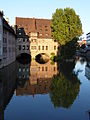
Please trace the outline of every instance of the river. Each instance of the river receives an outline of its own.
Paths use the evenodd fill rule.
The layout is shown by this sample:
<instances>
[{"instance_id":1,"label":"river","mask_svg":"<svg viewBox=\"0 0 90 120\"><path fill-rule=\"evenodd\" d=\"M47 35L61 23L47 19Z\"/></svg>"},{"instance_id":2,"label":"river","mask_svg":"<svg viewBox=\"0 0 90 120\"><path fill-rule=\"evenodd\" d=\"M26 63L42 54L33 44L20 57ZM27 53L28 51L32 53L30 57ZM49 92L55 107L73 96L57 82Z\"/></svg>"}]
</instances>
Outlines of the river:
<instances>
[{"instance_id":1,"label":"river","mask_svg":"<svg viewBox=\"0 0 90 120\"><path fill-rule=\"evenodd\" d=\"M75 61L71 62L53 63L55 62L48 61L48 62L44 64L40 64L38 63L34 60L27 64L22 64L17 61L14 63L0 70L0 120L90 120L90 64L89 60L83 59L85 58L78 57Z\"/></svg>"}]
</instances>

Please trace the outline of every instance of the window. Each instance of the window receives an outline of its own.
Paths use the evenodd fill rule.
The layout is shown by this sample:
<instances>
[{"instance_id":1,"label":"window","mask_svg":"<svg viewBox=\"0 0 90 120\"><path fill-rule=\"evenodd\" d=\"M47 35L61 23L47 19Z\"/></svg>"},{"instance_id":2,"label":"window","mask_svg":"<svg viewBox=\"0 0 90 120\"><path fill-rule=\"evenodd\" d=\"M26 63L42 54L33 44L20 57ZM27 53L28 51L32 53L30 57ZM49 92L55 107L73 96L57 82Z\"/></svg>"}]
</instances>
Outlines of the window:
<instances>
[{"instance_id":1,"label":"window","mask_svg":"<svg viewBox=\"0 0 90 120\"><path fill-rule=\"evenodd\" d=\"M18 38L18 42L21 42L23 39L24 38Z\"/></svg>"},{"instance_id":2,"label":"window","mask_svg":"<svg viewBox=\"0 0 90 120\"><path fill-rule=\"evenodd\" d=\"M45 68L46 72L48 69L46 66Z\"/></svg>"},{"instance_id":3,"label":"window","mask_svg":"<svg viewBox=\"0 0 90 120\"><path fill-rule=\"evenodd\" d=\"M3 52L6 53L7 51L7 47L3 47ZM9 53L11 49L9 48L10 49L9 51Z\"/></svg>"},{"instance_id":4,"label":"window","mask_svg":"<svg viewBox=\"0 0 90 120\"><path fill-rule=\"evenodd\" d=\"M19 72L21 72L21 68L19 68Z\"/></svg>"},{"instance_id":5,"label":"window","mask_svg":"<svg viewBox=\"0 0 90 120\"><path fill-rule=\"evenodd\" d=\"M44 50L44 46L42 46L42 50Z\"/></svg>"},{"instance_id":6,"label":"window","mask_svg":"<svg viewBox=\"0 0 90 120\"><path fill-rule=\"evenodd\" d=\"M23 42L25 42L25 38L23 38Z\"/></svg>"},{"instance_id":7,"label":"window","mask_svg":"<svg viewBox=\"0 0 90 120\"><path fill-rule=\"evenodd\" d=\"M23 68L23 72L25 72L25 68Z\"/></svg>"},{"instance_id":8,"label":"window","mask_svg":"<svg viewBox=\"0 0 90 120\"><path fill-rule=\"evenodd\" d=\"M33 39L31 39L31 42L33 42Z\"/></svg>"},{"instance_id":9,"label":"window","mask_svg":"<svg viewBox=\"0 0 90 120\"><path fill-rule=\"evenodd\" d=\"M34 49L36 49L36 46L34 46Z\"/></svg>"},{"instance_id":10,"label":"window","mask_svg":"<svg viewBox=\"0 0 90 120\"><path fill-rule=\"evenodd\" d=\"M9 52L11 52L11 47L9 47Z\"/></svg>"},{"instance_id":11,"label":"window","mask_svg":"<svg viewBox=\"0 0 90 120\"><path fill-rule=\"evenodd\" d=\"M25 50L25 45L23 45L23 50Z\"/></svg>"},{"instance_id":12,"label":"window","mask_svg":"<svg viewBox=\"0 0 90 120\"><path fill-rule=\"evenodd\" d=\"M27 68L27 72L29 72L29 68Z\"/></svg>"},{"instance_id":13,"label":"window","mask_svg":"<svg viewBox=\"0 0 90 120\"><path fill-rule=\"evenodd\" d=\"M2 49L0 45L0 55L2 55Z\"/></svg>"},{"instance_id":14,"label":"window","mask_svg":"<svg viewBox=\"0 0 90 120\"><path fill-rule=\"evenodd\" d=\"M5 38L3 38L3 43L7 43L7 39Z\"/></svg>"},{"instance_id":15,"label":"window","mask_svg":"<svg viewBox=\"0 0 90 120\"><path fill-rule=\"evenodd\" d=\"M48 46L46 46L46 50L48 50Z\"/></svg>"},{"instance_id":16,"label":"window","mask_svg":"<svg viewBox=\"0 0 90 120\"><path fill-rule=\"evenodd\" d=\"M38 46L39 51L40 50L40 46Z\"/></svg>"},{"instance_id":17,"label":"window","mask_svg":"<svg viewBox=\"0 0 90 120\"><path fill-rule=\"evenodd\" d=\"M33 50L33 46L31 46L32 51Z\"/></svg>"},{"instance_id":18,"label":"window","mask_svg":"<svg viewBox=\"0 0 90 120\"><path fill-rule=\"evenodd\" d=\"M40 29L40 33L42 31L41 27Z\"/></svg>"},{"instance_id":19,"label":"window","mask_svg":"<svg viewBox=\"0 0 90 120\"><path fill-rule=\"evenodd\" d=\"M36 46L31 46L31 49L34 50L36 49Z\"/></svg>"},{"instance_id":20,"label":"window","mask_svg":"<svg viewBox=\"0 0 90 120\"><path fill-rule=\"evenodd\" d=\"M29 46L27 44L27 50L29 50Z\"/></svg>"},{"instance_id":21,"label":"window","mask_svg":"<svg viewBox=\"0 0 90 120\"><path fill-rule=\"evenodd\" d=\"M40 71L40 67L38 67L39 72Z\"/></svg>"},{"instance_id":22,"label":"window","mask_svg":"<svg viewBox=\"0 0 90 120\"><path fill-rule=\"evenodd\" d=\"M27 42L27 38L25 38L25 42Z\"/></svg>"},{"instance_id":23,"label":"window","mask_svg":"<svg viewBox=\"0 0 90 120\"><path fill-rule=\"evenodd\" d=\"M44 67L42 67L42 71L44 71Z\"/></svg>"},{"instance_id":24,"label":"window","mask_svg":"<svg viewBox=\"0 0 90 120\"><path fill-rule=\"evenodd\" d=\"M29 42L29 39L27 39L27 42Z\"/></svg>"},{"instance_id":25,"label":"window","mask_svg":"<svg viewBox=\"0 0 90 120\"><path fill-rule=\"evenodd\" d=\"M54 72L56 70L55 66L54 68Z\"/></svg>"},{"instance_id":26,"label":"window","mask_svg":"<svg viewBox=\"0 0 90 120\"><path fill-rule=\"evenodd\" d=\"M21 50L21 45L19 45L19 50Z\"/></svg>"},{"instance_id":27,"label":"window","mask_svg":"<svg viewBox=\"0 0 90 120\"><path fill-rule=\"evenodd\" d=\"M54 46L54 50L56 50L56 46Z\"/></svg>"},{"instance_id":28,"label":"window","mask_svg":"<svg viewBox=\"0 0 90 120\"><path fill-rule=\"evenodd\" d=\"M36 39L34 39L34 42L36 42Z\"/></svg>"},{"instance_id":29,"label":"window","mask_svg":"<svg viewBox=\"0 0 90 120\"><path fill-rule=\"evenodd\" d=\"M2 40L2 35L0 33L0 40Z\"/></svg>"},{"instance_id":30,"label":"window","mask_svg":"<svg viewBox=\"0 0 90 120\"><path fill-rule=\"evenodd\" d=\"M28 80L29 79L29 75L27 75Z\"/></svg>"},{"instance_id":31,"label":"window","mask_svg":"<svg viewBox=\"0 0 90 120\"><path fill-rule=\"evenodd\" d=\"M45 29L45 31L48 31L48 29Z\"/></svg>"}]
</instances>

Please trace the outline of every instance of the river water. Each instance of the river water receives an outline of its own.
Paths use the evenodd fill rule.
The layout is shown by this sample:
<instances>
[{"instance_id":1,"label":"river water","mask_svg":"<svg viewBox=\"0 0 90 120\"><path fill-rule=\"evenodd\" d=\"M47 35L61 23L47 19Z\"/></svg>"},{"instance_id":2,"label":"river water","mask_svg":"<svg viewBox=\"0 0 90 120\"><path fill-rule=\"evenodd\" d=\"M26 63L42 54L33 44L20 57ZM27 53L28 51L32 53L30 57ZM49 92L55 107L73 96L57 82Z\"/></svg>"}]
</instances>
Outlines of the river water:
<instances>
[{"instance_id":1,"label":"river water","mask_svg":"<svg viewBox=\"0 0 90 120\"><path fill-rule=\"evenodd\" d=\"M50 61L44 64L40 64L33 60L31 63L25 64L20 63L16 61L16 62L0 70L0 120L90 120L90 63L87 59L87 61L83 58L77 58L75 61L71 62L54 63Z\"/></svg>"}]
</instances>

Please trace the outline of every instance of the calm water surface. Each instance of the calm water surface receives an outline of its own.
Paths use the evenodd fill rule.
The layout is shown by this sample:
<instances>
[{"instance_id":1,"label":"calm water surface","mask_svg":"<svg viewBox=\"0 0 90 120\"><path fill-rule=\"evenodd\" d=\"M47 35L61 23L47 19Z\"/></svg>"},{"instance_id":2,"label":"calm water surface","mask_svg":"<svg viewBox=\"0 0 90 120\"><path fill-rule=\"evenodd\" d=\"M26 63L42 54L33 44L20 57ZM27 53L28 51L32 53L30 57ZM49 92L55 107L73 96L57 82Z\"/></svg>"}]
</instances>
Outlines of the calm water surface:
<instances>
[{"instance_id":1,"label":"calm water surface","mask_svg":"<svg viewBox=\"0 0 90 120\"><path fill-rule=\"evenodd\" d=\"M90 120L89 114L90 110L90 62L85 60L81 58L79 58L79 59L71 63L66 62L58 64L56 63L51 63L51 61L45 64L40 64L32 60L30 64L22 64L18 62L16 62L7 67L3 68L0 72L0 120Z\"/></svg>"}]
</instances>

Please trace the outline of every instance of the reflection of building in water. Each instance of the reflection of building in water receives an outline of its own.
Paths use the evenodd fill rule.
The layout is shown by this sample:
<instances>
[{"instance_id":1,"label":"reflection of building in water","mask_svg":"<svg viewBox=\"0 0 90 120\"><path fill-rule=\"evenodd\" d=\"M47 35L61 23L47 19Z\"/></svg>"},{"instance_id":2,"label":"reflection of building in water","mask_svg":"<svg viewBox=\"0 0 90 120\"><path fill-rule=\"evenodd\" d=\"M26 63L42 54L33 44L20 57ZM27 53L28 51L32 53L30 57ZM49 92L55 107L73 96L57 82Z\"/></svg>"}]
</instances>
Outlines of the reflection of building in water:
<instances>
[{"instance_id":1,"label":"reflection of building in water","mask_svg":"<svg viewBox=\"0 0 90 120\"><path fill-rule=\"evenodd\" d=\"M0 120L4 120L4 116L3 103L3 86L2 75L0 73Z\"/></svg>"},{"instance_id":2,"label":"reflection of building in water","mask_svg":"<svg viewBox=\"0 0 90 120\"><path fill-rule=\"evenodd\" d=\"M28 64L21 64L18 62L16 63L17 69L16 68L17 74L16 73L17 81L18 86L19 86L23 87L26 81L29 80L30 70L30 65Z\"/></svg>"},{"instance_id":3,"label":"reflection of building in water","mask_svg":"<svg viewBox=\"0 0 90 120\"><path fill-rule=\"evenodd\" d=\"M15 63L14 63L12 64L7 67L3 68L0 72L0 120L4 120L4 111L8 103L9 103L12 96L14 92L16 84L16 80L15 82L16 78L15 75L16 77L15 72Z\"/></svg>"},{"instance_id":4,"label":"reflection of building in water","mask_svg":"<svg viewBox=\"0 0 90 120\"><path fill-rule=\"evenodd\" d=\"M87 61L87 65L85 67L85 75L90 81L90 61Z\"/></svg>"},{"instance_id":5,"label":"reflection of building in water","mask_svg":"<svg viewBox=\"0 0 90 120\"><path fill-rule=\"evenodd\" d=\"M16 95L20 95L27 94L31 95L38 94L48 93L49 91L50 84L51 80L52 77L58 74L57 65L57 63L53 64L52 65L50 60L48 63L44 64L40 64L33 60L32 62L31 60L30 71L30 76L28 80L28 82L27 80L25 84L24 82L24 86L20 88L19 86L16 91Z\"/></svg>"},{"instance_id":6,"label":"reflection of building in water","mask_svg":"<svg viewBox=\"0 0 90 120\"><path fill-rule=\"evenodd\" d=\"M35 61L31 61L30 72L30 84L37 84L37 79L44 79L51 78L55 75L57 75L57 63L53 64L49 63L52 61L50 61L45 64L40 64Z\"/></svg>"}]
</instances>

